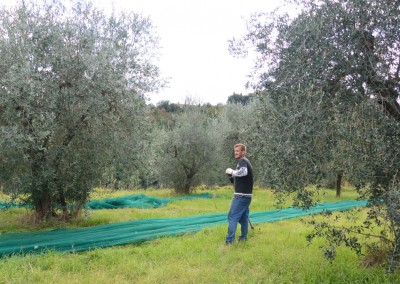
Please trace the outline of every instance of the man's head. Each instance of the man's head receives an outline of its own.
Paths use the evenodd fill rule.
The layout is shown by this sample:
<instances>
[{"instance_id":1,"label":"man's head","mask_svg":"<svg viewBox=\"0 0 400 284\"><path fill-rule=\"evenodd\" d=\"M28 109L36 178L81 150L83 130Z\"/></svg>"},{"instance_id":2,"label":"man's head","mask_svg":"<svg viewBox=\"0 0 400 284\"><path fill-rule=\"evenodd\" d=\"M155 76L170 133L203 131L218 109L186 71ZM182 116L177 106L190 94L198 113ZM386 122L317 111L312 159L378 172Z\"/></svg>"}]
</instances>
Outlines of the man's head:
<instances>
[{"instance_id":1,"label":"man's head","mask_svg":"<svg viewBox=\"0 0 400 284\"><path fill-rule=\"evenodd\" d=\"M234 147L234 156L236 160L240 159L246 155L246 146L243 144L235 144Z\"/></svg>"}]
</instances>

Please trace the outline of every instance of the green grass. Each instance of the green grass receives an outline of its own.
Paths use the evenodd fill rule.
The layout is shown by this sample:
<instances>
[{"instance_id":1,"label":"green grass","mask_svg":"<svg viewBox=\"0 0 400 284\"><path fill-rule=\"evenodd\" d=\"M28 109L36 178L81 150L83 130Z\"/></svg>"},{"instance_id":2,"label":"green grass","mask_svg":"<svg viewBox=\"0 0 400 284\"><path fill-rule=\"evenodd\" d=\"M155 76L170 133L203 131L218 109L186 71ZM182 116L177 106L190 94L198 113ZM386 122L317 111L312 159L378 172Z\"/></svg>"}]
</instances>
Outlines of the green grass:
<instances>
[{"instance_id":1,"label":"green grass","mask_svg":"<svg viewBox=\"0 0 400 284\"><path fill-rule=\"evenodd\" d=\"M256 229L251 231L248 242L227 247L223 245L227 226L219 226L205 229L197 233L159 239L143 243L95 250L81 253L63 254L54 252L38 255L17 256L0 259L0 283L398 283L399 274L386 275L383 268L365 268L360 266L359 258L352 252L345 248L339 250L338 258L332 263L325 261L319 248L321 239L308 246L304 236L311 230L298 219L256 225ZM168 217L185 216L209 213L228 212L232 193L230 187L209 191L218 198L176 201L158 209L128 209L91 211L90 220L63 226L84 226L154 217ZM25 210L13 209L14 214L7 211L0 212L0 228L7 222L9 231L17 231L33 229L27 222L21 222L27 214ZM274 201L271 191L256 188L251 207L252 212L274 209ZM172 193L167 190L136 192L155 196L170 197ZM355 193L349 189L344 191L340 200L355 198ZM324 200L339 201L334 196L334 191L327 191ZM49 224L40 229L50 229Z\"/></svg>"}]
</instances>

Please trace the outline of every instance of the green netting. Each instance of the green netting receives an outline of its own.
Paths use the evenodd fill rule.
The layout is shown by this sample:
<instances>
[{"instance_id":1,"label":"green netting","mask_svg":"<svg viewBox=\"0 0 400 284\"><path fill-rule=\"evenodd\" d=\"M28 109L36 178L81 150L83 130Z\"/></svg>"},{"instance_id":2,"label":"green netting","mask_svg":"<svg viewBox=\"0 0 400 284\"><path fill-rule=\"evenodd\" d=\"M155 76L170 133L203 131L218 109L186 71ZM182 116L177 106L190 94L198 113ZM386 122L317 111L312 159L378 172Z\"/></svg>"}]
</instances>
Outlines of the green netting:
<instances>
[{"instance_id":1,"label":"green netting","mask_svg":"<svg viewBox=\"0 0 400 284\"><path fill-rule=\"evenodd\" d=\"M146 219L87 228L65 230L67 229L41 232L14 233L10 234L0 235L0 256L30 253L39 253L48 250L53 250L63 252L75 252L91 250L98 248L142 242L164 236L169 236L195 232L207 227L224 224L227 224L227 213L222 213L218 214L211 214L187 217L171 218ZM272 222L313 214L320 213L324 211L342 211L351 209L357 207L362 207L367 205L367 201L361 201L350 200L332 203L326 203L320 204L308 210L303 210L299 208L289 208L285 209L251 213L250 217L253 224Z\"/></svg>"},{"instance_id":2,"label":"green netting","mask_svg":"<svg viewBox=\"0 0 400 284\"><path fill-rule=\"evenodd\" d=\"M24 203L9 202L1 201L0 199L0 210L4 210L18 207L28 207L30 206Z\"/></svg>"},{"instance_id":3,"label":"green netting","mask_svg":"<svg viewBox=\"0 0 400 284\"><path fill-rule=\"evenodd\" d=\"M204 193L202 194L195 194L187 196L176 197L172 198L159 198L151 196L147 196L143 194L130 195L121 197L112 198L108 198L100 200L94 200L87 203L86 207L93 210L98 209L106 209L129 208L157 208L163 206L165 206L168 202L172 201L189 199L206 198L213 198L214 196L208 193Z\"/></svg>"},{"instance_id":4,"label":"green netting","mask_svg":"<svg viewBox=\"0 0 400 284\"><path fill-rule=\"evenodd\" d=\"M99 209L107 209L130 208L156 208L164 206L168 203L172 201L183 200L187 199L208 198L214 198L213 194L205 193L200 194L194 194L186 196L175 197L171 198L159 198L142 194L129 195L120 197L112 198L107 198L100 200L94 200L87 203L85 205L86 208L94 210ZM21 203L11 203L0 201L0 209L6 209L18 207L29 207L29 204Z\"/></svg>"}]
</instances>

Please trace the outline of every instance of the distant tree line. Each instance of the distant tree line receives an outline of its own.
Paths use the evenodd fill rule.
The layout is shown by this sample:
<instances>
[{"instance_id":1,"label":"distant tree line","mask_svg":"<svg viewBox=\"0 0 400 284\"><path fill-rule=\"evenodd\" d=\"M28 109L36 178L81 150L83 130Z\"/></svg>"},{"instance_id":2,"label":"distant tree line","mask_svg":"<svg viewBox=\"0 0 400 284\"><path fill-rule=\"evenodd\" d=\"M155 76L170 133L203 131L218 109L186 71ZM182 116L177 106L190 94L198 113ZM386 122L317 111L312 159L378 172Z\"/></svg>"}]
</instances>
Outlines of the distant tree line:
<instances>
[{"instance_id":1,"label":"distant tree line","mask_svg":"<svg viewBox=\"0 0 400 284\"><path fill-rule=\"evenodd\" d=\"M227 103L230 104L236 104L247 105L254 99L256 95L253 93L254 94L245 95L233 93L232 95L228 97Z\"/></svg>"}]
</instances>

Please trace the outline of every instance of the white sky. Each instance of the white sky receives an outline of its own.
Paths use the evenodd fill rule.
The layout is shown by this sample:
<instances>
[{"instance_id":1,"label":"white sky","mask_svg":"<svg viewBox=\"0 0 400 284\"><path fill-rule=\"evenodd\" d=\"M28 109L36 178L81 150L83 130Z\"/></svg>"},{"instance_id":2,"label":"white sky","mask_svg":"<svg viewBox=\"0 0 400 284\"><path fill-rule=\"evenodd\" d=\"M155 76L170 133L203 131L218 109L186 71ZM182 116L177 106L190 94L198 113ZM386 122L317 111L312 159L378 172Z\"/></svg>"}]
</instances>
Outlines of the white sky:
<instances>
[{"instance_id":1,"label":"white sky","mask_svg":"<svg viewBox=\"0 0 400 284\"><path fill-rule=\"evenodd\" d=\"M242 59L236 58L229 54L228 47L228 40L242 36L246 31L246 21L252 12L269 12L283 2L279 0L94 0L94 4L110 9L114 5L115 11L132 11L150 17L160 38L161 54L158 64L161 70L162 77L170 77L168 87L155 94L149 94L150 102L154 104L162 100L168 100L175 103L183 103L186 97L191 97L203 103L226 103L228 97L234 93L248 94L252 90L246 90L245 85L248 80L247 76L251 71L253 64L252 59Z\"/></svg>"}]
</instances>

